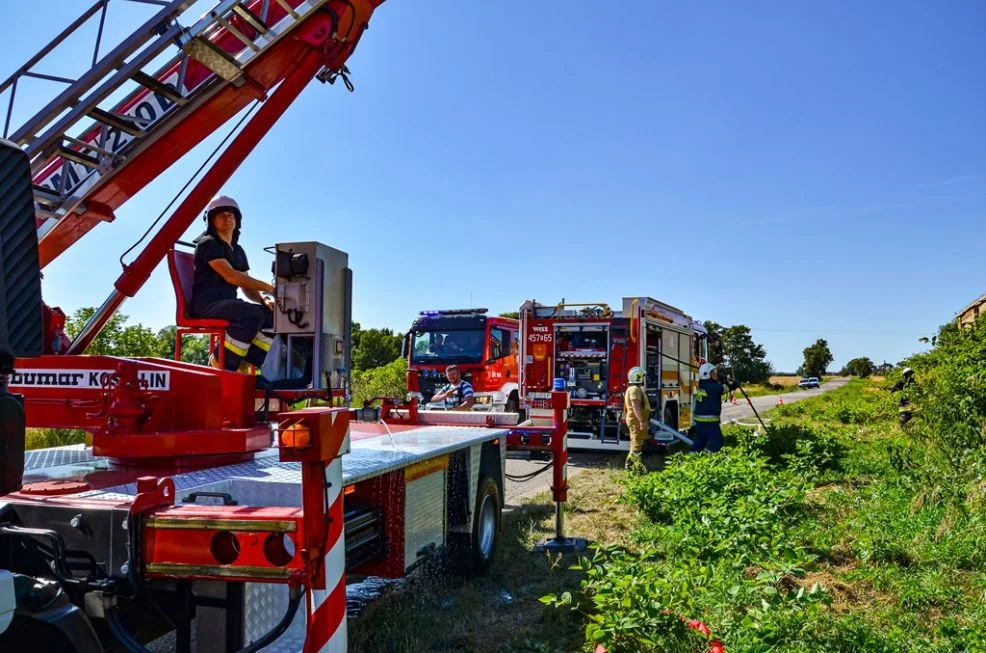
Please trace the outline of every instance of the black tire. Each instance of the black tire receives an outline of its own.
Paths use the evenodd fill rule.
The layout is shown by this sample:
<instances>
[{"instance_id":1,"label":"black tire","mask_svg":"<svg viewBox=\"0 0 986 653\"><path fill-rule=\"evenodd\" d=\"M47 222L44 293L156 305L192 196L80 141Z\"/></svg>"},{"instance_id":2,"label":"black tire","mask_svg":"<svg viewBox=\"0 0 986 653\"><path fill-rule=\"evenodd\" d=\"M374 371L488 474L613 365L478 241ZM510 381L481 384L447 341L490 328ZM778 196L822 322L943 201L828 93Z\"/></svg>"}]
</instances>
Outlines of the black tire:
<instances>
[{"instance_id":1,"label":"black tire","mask_svg":"<svg viewBox=\"0 0 986 653\"><path fill-rule=\"evenodd\" d=\"M677 430L678 425L676 411L673 411L671 405L666 405L664 412L664 423L672 428Z\"/></svg>"},{"instance_id":2,"label":"black tire","mask_svg":"<svg viewBox=\"0 0 986 653\"><path fill-rule=\"evenodd\" d=\"M512 413L519 413L519 399L516 390L509 395L504 408L505 412Z\"/></svg>"},{"instance_id":3,"label":"black tire","mask_svg":"<svg viewBox=\"0 0 986 653\"><path fill-rule=\"evenodd\" d=\"M499 537L502 506L502 491L493 476L483 472L480 478L477 493L473 527L467 541L462 537L454 551L458 571L466 576L482 575L488 570L495 556Z\"/></svg>"}]
</instances>

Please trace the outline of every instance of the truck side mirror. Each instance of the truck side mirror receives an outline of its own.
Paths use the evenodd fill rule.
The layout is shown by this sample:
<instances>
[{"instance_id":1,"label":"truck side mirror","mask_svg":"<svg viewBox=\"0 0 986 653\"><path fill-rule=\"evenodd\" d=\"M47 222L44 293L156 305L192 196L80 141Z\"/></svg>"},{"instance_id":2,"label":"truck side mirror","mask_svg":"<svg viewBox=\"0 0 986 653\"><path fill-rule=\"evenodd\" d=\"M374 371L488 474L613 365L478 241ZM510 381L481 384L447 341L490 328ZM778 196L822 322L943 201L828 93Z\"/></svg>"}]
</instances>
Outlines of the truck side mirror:
<instances>
[{"instance_id":1,"label":"truck side mirror","mask_svg":"<svg viewBox=\"0 0 986 653\"><path fill-rule=\"evenodd\" d=\"M410 345L409 341L411 336L411 332L409 330L404 336L402 340L401 351L401 358L406 359L410 351Z\"/></svg>"}]
</instances>

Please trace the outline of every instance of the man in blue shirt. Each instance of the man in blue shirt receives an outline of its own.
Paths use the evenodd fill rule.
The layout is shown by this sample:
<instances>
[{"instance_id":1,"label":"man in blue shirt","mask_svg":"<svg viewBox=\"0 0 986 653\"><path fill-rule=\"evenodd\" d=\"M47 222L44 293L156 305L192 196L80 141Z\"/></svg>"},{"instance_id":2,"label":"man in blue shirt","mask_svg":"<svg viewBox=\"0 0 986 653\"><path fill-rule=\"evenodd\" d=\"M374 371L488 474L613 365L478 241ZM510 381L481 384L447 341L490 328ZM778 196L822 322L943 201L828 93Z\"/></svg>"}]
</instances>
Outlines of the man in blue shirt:
<instances>
[{"instance_id":1,"label":"man in blue shirt","mask_svg":"<svg viewBox=\"0 0 986 653\"><path fill-rule=\"evenodd\" d=\"M458 367L454 365L449 365L446 370L446 374L449 381L441 390L433 396L430 403L442 403L453 410L470 410L475 402L474 392L470 383L464 380Z\"/></svg>"}]
</instances>

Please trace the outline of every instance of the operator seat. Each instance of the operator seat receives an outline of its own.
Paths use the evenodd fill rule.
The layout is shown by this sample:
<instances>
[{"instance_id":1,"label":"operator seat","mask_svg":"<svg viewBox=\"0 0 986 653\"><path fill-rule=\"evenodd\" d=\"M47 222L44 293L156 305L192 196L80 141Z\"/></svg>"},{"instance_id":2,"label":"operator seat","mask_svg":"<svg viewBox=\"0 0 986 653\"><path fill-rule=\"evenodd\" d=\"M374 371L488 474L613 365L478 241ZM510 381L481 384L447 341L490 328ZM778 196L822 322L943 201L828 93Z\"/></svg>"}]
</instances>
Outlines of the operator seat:
<instances>
[{"instance_id":1,"label":"operator seat","mask_svg":"<svg viewBox=\"0 0 986 653\"><path fill-rule=\"evenodd\" d=\"M172 247L167 256L169 269L176 296L176 335L174 359L180 362L183 336L194 334L210 334L210 350L214 351L218 349L218 363L222 370L224 359L224 342L226 330L229 325L228 321L220 319L206 319L189 317L186 308L192 293L194 278L194 254L177 250Z\"/></svg>"}]
</instances>

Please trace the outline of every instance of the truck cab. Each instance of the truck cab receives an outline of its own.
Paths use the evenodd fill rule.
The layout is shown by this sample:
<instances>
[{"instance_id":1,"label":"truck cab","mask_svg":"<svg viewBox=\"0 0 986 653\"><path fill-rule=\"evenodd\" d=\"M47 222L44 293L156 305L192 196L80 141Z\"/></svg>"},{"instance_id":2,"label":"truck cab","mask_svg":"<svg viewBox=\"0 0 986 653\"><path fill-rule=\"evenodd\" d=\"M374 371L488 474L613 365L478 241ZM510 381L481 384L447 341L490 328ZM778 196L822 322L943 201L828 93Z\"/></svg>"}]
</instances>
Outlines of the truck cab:
<instances>
[{"instance_id":1,"label":"truck cab","mask_svg":"<svg viewBox=\"0 0 986 653\"><path fill-rule=\"evenodd\" d=\"M421 311L404 338L403 355L408 364L406 379L407 400L416 399L427 406L431 398L447 381L445 369L454 363L461 371L464 379L472 385L476 401L472 410L507 412L517 412L519 407L518 392L518 320L510 318L488 316L485 308L438 310Z\"/></svg>"}]
</instances>

